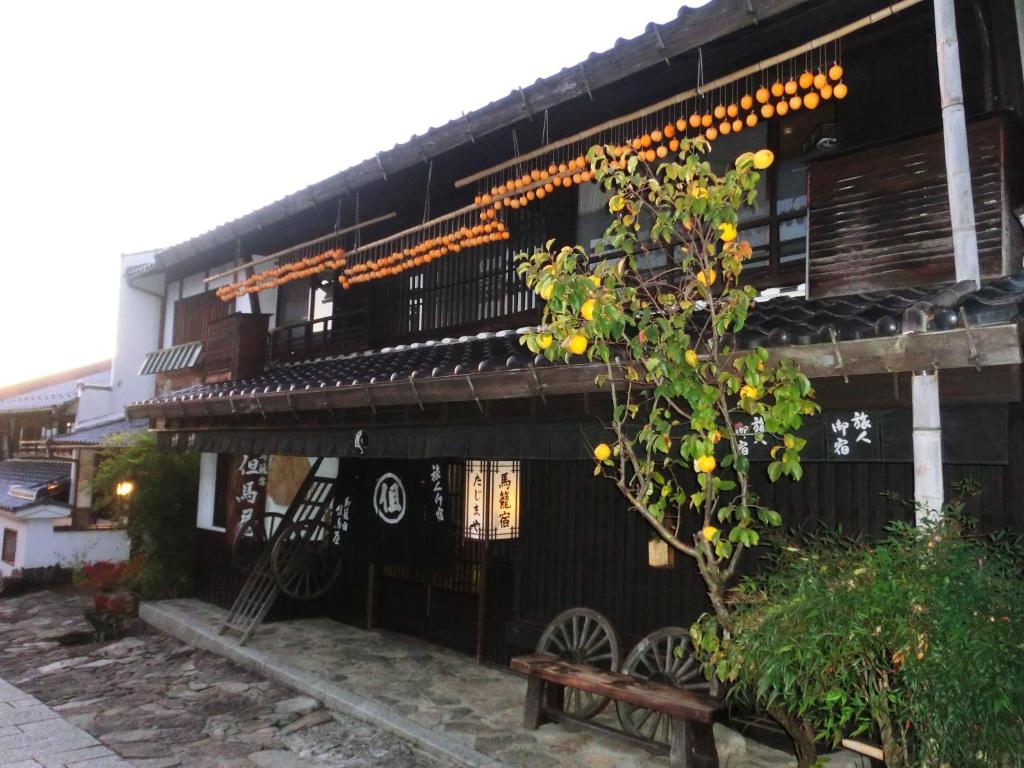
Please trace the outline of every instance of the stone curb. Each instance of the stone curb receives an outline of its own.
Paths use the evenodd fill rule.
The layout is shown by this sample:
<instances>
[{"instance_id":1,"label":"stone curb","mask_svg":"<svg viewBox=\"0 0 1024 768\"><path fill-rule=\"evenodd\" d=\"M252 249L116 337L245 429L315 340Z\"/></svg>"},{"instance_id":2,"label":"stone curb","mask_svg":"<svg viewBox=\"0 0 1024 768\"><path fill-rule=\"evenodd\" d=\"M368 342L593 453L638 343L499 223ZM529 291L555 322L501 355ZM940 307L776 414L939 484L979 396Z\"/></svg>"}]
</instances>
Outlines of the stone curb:
<instances>
[{"instance_id":1,"label":"stone curb","mask_svg":"<svg viewBox=\"0 0 1024 768\"><path fill-rule=\"evenodd\" d=\"M388 708L321 678L271 658L256 649L238 645L231 637L219 635L209 628L194 626L180 611L157 602L145 602L140 606L139 617L149 625L188 644L227 658L243 667L253 670L321 701L326 707L355 717L381 727L416 744L420 748L467 768L507 768L506 764L477 751L463 743L444 734L420 725Z\"/></svg>"}]
</instances>

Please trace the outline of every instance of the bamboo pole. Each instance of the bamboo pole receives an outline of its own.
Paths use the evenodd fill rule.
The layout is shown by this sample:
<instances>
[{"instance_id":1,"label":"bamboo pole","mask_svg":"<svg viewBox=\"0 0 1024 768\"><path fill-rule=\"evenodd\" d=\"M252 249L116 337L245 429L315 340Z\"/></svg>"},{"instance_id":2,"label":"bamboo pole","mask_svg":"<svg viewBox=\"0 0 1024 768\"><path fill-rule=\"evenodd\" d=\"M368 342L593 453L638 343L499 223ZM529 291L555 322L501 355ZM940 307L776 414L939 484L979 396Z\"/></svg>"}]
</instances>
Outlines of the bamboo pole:
<instances>
[{"instance_id":1,"label":"bamboo pole","mask_svg":"<svg viewBox=\"0 0 1024 768\"><path fill-rule=\"evenodd\" d=\"M374 224L389 220L395 217L397 213L391 212L390 213L334 231L326 235L287 248L258 258L229 270L224 271L204 279L205 284L223 277L233 275L243 269L249 269L256 266L281 257L295 250L315 245L341 235L361 229Z\"/></svg>"},{"instance_id":2,"label":"bamboo pole","mask_svg":"<svg viewBox=\"0 0 1024 768\"><path fill-rule=\"evenodd\" d=\"M916 515L916 524L920 526L938 520L944 500L944 491L941 437L942 439L938 371L915 373L912 377L912 429Z\"/></svg>"},{"instance_id":3,"label":"bamboo pole","mask_svg":"<svg viewBox=\"0 0 1024 768\"><path fill-rule=\"evenodd\" d=\"M624 124L647 116L757 73L846 36L854 32L888 18L924 0L902 0L887 7L801 45L693 89L687 90L643 108L604 122L529 152L510 159L458 180L454 183L456 188L464 187L507 168L542 156L562 147L570 145Z\"/></svg>"},{"instance_id":4,"label":"bamboo pole","mask_svg":"<svg viewBox=\"0 0 1024 768\"><path fill-rule=\"evenodd\" d=\"M943 125L945 160L956 279L973 281L976 287L980 284L979 261L969 157L957 30L953 0L934 0L936 43Z\"/></svg>"},{"instance_id":5,"label":"bamboo pole","mask_svg":"<svg viewBox=\"0 0 1024 768\"><path fill-rule=\"evenodd\" d=\"M844 739L841 742L842 746L849 750L866 756L879 761L884 761L884 751L878 747L851 739Z\"/></svg>"}]
</instances>

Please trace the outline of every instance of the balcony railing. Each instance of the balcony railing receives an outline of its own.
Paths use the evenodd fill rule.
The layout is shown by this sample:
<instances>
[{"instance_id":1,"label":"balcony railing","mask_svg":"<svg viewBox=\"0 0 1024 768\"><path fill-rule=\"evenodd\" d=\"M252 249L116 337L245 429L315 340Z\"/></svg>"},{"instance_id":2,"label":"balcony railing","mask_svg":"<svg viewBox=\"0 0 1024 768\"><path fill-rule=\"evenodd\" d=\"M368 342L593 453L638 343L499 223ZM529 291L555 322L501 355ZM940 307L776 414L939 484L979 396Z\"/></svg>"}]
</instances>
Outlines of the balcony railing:
<instances>
[{"instance_id":1,"label":"balcony railing","mask_svg":"<svg viewBox=\"0 0 1024 768\"><path fill-rule=\"evenodd\" d=\"M277 327L271 331L270 348L270 364L276 364L292 361L345 353L365 348L366 342L366 317L364 312L346 314L309 321L301 321Z\"/></svg>"}]
</instances>

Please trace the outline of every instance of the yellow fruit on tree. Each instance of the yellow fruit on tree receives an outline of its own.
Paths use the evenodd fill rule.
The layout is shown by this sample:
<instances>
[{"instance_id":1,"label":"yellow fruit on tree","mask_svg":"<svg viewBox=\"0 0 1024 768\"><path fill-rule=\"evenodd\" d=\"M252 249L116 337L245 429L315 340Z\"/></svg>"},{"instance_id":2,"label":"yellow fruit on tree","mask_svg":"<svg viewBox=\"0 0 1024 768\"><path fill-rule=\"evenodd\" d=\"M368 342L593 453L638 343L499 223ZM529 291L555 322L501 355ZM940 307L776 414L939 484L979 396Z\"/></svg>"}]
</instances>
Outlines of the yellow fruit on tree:
<instances>
[{"instance_id":1,"label":"yellow fruit on tree","mask_svg":"<svg viewBox=\"0 0 1024 768\"><path fill-rule=\"evenodd\" d=\"M550 348L553 342L552 334L548 333L543 333L537 337L537 343L539 348L543 350Z\"/></svg>"},{"instance_id":2,"label":"yellow fruit on tree","mask_svg":"<svg viewBox=\"0 0 1024 768\"><path fill-rule=\"evenodd\" d=\"M754 155L754 167L758 170L764 170L770 167L774 161L774 154L772 150L768 149L764 149L757 151Z\"/></svg>"},{"instance_id":3,"label":"yellow fruit on tree","mask_svg":"<svg viewBox=\"0 0 1024 768\"><path fill-rule=\"evenodd\" d=\"M583 304L581 308L581 315L588 321L594 320L593 319L596 306L596 301L593 299L588 299Z\"/></svg>"},{"instance_id":4,"label":"yellow fruit on tree","mask_svg":"<svg viewBox=\"0 0 1024 768\"><path fill-rule=\"evenodd\" d=\"M709 267L709 269L698 272L695 279L701 284L707 286L713 285L717 279L717 273L715 269Z\"/></svg>"},{"instance_id":5,"label":"yellow fruit on tree","mask_svg":"<svg viewBox=\"0 0 1024 768\"><path fill-rule=\"evenodd\" d=\"M696 366L698 362L698 356L695 350L689 349L684 352L684 358L687 364L691 366Z\"/></svg>"},{"instance_id":6,"label":"yellow fruit on tree","mask_svg":"<svg viewBox=\"0 0 1024 768\"><path fill-rule=\"evenodd\" d=\"M571 353L577 355L581 355L585 353L588 346L588 341L586 337L581 334L574 334L569 340L568 347Z\"/></svg>"},{"instance_id":7,"label":"yellow fruit on tree","mask_svg":"<svg viewBox=\"0 0 1024 768\"><path fill-rule=\"evenodd\" d=\"M700 455L694 462L695 471L705 473L709 473L714 471L717 465L715 457L711 455Z\"/></svg>"},{"instance_id":8,"label":"yellow fruit on tree","mask_svg":"<svg viewBox=\"0 0 1024 768\"><path fill-rule=\"evenodd\" d=\"M750 385L744 385L739 392L740 398L756 400L759 396L758 388Z\"/></svg>"},{"instance_id":9,"label":"yellow fruit on tree","mask_svg":"<svg viewBox=\"0 0 1024 768\"><path fill-rule=\"evenodd\" d=\"M604 461L611 457L611 449L606 443L599 443L594 450L594 457L599 461Z\"/></svg>"},{"instance_id":10,"label":"yellow fruit on tree","mask_svg":"<svg viewBox=\"0 0 1024 768\"><path fill-rule=\"evenodd\" d=\"M702 534L706 541L712 542L720 530L713 526L707 526L702 529Z\"/></svg>"}]
</instances>

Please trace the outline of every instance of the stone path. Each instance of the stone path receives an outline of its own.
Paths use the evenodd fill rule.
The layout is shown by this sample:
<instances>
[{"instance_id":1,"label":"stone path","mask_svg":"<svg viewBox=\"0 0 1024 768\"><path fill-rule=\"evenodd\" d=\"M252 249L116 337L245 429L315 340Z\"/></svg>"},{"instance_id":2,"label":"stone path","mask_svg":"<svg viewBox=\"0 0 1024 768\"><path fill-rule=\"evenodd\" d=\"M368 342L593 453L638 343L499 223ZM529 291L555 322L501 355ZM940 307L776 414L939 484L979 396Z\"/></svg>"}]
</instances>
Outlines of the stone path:
<instances>
[{"instance_id":1,"label":"stone path","mask_svg":"<svg viewBox=\"0 0 1024 768\"><path fill-rule=\"evenodd\" d=\"M131 768L130 764L90 735L64 720L47 705L0 679L0 768Z\"/></svg>"},{"instance_id":2,"label":"stone path","mask_svg":"<svg viewBox=\"0 0 1024 768\"><path fill-rule=\"evenodd\" d=\"M366 631L326 619L308 619L262 625L244 648L237 645L237 638L217 634L226 612L193 599L145 604L141 615L148 621L199 646L214 650L319 698L330 707L357 714L443 751L464 766L519 766L523 768L667 768L668 760L617 738L566 725L548 724L533 732L521 728L526 680L509 672L476 664L468 657L438 647L388 633ZM728 728L716 724L715 731L722 768L779 768L797 765L794 758L743 738ZM848 768L865 763L847 751L827 762L830 768ZM601 716L614 721L613 706Z\"/></svg>"},{"instance_id":3,"label":"stone path","mask_svg":"<svg viewBox=\"0 0 1024 768\"><path fill-rule=\"evenodd\" d=\"M77 598L65 592L39 592L15 597L0 597L0 676L7 684L0 683L0 768L72 765L76 768L320 768L327 765L342 768L447 768L449 763L415 749L408 741L366 721L323 709L320 702L217 657L142 626L138 634L114 642L65 644L86 634ZM75 748L97 750L90 761L74 763L50 759L57 748ZM32 754L11 750L28 743L50 762Z\"/></svg>"}]
</instances>

